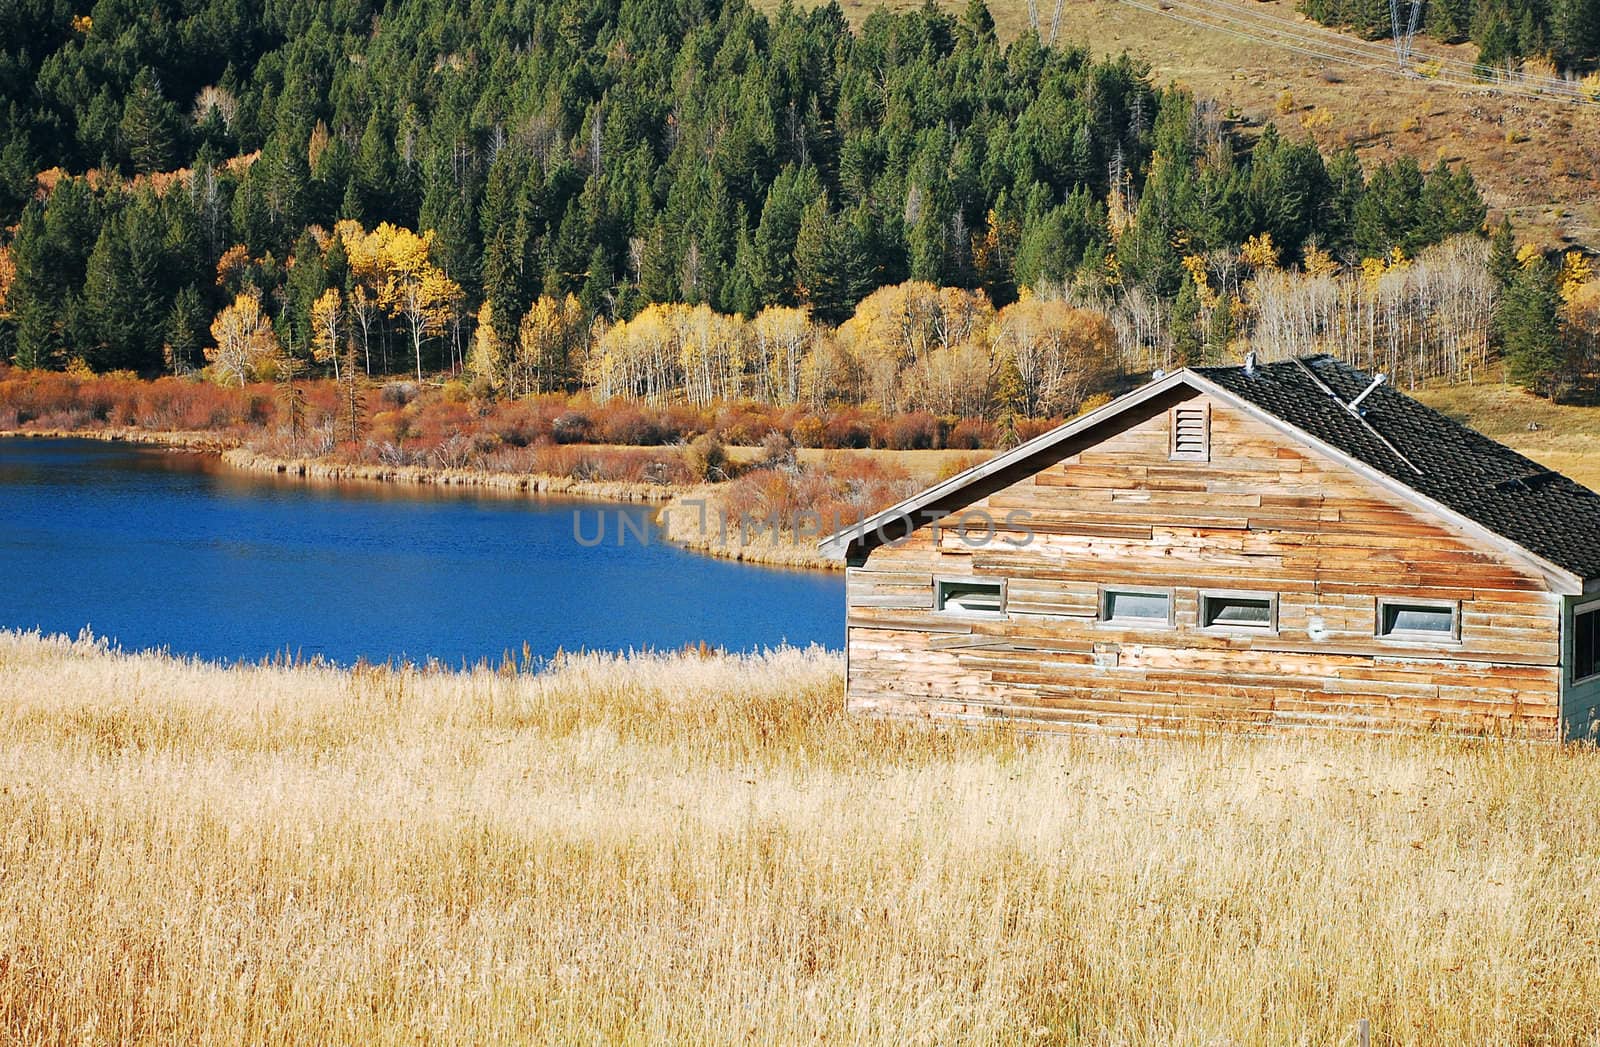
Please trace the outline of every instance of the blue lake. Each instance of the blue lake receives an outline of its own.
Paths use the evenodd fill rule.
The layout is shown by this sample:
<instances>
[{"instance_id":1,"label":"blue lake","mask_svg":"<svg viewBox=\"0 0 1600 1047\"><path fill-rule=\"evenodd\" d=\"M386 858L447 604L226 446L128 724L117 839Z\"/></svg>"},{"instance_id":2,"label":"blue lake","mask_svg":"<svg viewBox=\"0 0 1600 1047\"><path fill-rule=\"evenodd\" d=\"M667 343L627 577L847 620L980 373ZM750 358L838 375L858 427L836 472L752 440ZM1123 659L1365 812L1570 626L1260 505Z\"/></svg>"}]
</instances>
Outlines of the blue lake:
<instances>
[{"instance_id":1,"label":"blue lake","mask_svg":"<svg viewBox=\"0 0 1600 1047\"><path fill-rule=\"evenodd\" d=\"M691 554L660 540L649 508L363 484L330 486L234 472L210 456L94 441L0 439L0 627L75 634L86 628L128 649L160 648L214 660L319 655L338 662L436 659L452 667L528 647L539 657L564 649L675 649L694 642L743 651L785 643L842 646L844 604L842 576L755 567ZM630 531L619 545L620 514L653 538L645 545ZM575 535L575 513L585 541L592 542L604 516L605 540L587 547Z\"/></svg>"}]
</instances>

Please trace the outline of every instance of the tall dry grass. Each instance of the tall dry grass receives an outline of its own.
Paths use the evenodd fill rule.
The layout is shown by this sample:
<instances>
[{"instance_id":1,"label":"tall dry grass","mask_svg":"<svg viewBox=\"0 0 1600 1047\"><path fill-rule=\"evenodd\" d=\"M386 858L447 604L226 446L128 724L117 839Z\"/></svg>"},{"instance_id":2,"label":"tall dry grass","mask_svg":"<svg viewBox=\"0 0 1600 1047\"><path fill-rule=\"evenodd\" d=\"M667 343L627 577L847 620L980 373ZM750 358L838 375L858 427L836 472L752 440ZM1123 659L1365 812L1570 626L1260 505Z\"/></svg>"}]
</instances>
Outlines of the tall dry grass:
<instances>
[{"instance_id":1,"label":"tall dry grass","mask_svg":"<svg viewBox=\"0 0 1600 1047\"><path fill-rule=\"evenodd\" d=\"M1379 1043L1594 1042L1600 1001L1600 761L1592 751L1425 738L1204 738L1149 744L937 732L841 715L839 660L818 652L781 651L762 657L573 657L540 674L216 667L0 633L0 1042L427 1043L1342 1043L1366 1016Z\"/></svg>"}]
</instances>

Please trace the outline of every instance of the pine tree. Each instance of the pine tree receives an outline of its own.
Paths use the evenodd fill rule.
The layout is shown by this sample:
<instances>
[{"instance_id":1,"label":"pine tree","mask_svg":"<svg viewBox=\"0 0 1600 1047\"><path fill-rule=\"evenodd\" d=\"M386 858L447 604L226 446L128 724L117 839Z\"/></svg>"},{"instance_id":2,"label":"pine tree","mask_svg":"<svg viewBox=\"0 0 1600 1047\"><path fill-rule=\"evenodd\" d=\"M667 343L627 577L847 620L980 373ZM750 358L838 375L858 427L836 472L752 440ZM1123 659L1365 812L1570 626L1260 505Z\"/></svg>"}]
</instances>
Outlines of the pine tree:
<instances>
[{"instance_id":1,"label":"pine tree","mask_svg":"<svg viewBox=\"0 0 1600 1047\"><path fill-rule=\"evenodd\" d=\"M810 168L797 168L790 166L781 171L768 191L754 238L753 263L751 277L758 291L761 305L779 304L792 305L796 303L794 251L803 212L820 196L822 190L816 172Z\"/></svg>"},{"instance_id":2,"label":"pine tree","mask_svg":"<svg viewBox=\"0 0 1600 1047\"><path fill-rule=\"evenodd\" d=\"M297 138L283 135L267 150L252 169L250 178L260 185L270 231L270 241L253 243L260 250L283 254L306 223L311 198L309 165Z\"/></svg>"},{"instance_id":3,"label":"pine tree","mask_svg":"<svg viewBox=\"0 0 1600 1047\"><path fill-rule=\"evenodd\" d=\"M1207 351L1212 359L1225 359L1236 333L1236 321L1232 300L1224 296L1213 306L1209 320L1206 342Z\"/></svg>"},{"instance_id":4,"label":"pine tree","mask_svg":"<svg viewBox=\"0 0 1600 1047\"><path fill-rule=\"evenodd\" d=\"M63 318L60 304L68 289L58 286L53 278L44 208L35 203L25 208L12 248L12 258L15 270L7 304L16 325L13 364L24 369L46 368L53 365L63 353Z\"/></svg>"},{"instance_id":5,"label":"pine tree","mask_svg":"<svg viewBox=\"0 0 1600 1047\"><path fill-rule=\"evenodd\" d=\"M1147 286L1164 297L1178 293L1183 276L1179 256L1174 244L1176 233L1174 216L1180 210L1189 176L1187 172L1175 169L1163 161L1148 181L1134 218L1117 241L1116 254L1122 265L1125 279Z\"/></svg>"},{"instance_id":6,"label":"pine tree","mask_svg":"<svg viewBox=\"0 0 1600 1047\"><path fill-rule=\"evenodd\" d=\"M1448 43L1459 43L1467 39L1471 16L1471 4L1466 0L1428 0L1426 8L1426 29L1429 35L1438 40Z\"/></svg>"},{"instance_id":7,"label":"pine tree","mask_svg":"<svg viewBox=\"0 0 1600 1047\"><path fill-rule=\"evenodd\" d=\"M173 374L186 374L203 365L200 352L204 342L209 318L199 289L193 283L180 290L174 299L166 324L164 349L167 365Z\"/></svg>"},{"instance_id":8,"label":"pine tree","mask_svg":"<svg viewBox=\"0 0 1600 1047\"><path fill-rule=\"evenodd\" d=\"M587 275L578 298L587 316L610 312L613 304L615 283L609 255L602 244L597 243L590 254L587 266Z\"/></svg>"},{"instance_id":9,"label":"pine tree","mask_svg":"<svg viewBox=\"0 0 1600 1047\"><path fill-rule=\"evenodd\" d=\"M1379 167L1370 180L1354 212L1354 243L1365 257L1384 257L1397 247L1409 254L1430 241L1429 232L1423 221L1422 194L1424 179L1414 160L1406 155Z\"/></svg>"},{"instance_id":10,"label":"pine tree","mask_svg":"<svg viewBox=\"0 0 1600 1047\"><path fill-rule=\"evenodd\" d=\"M1453 172L1442 158L1427 176L1423 188L1419 220L1419 232L1429 242L1438 242L1454 235L1481 231L1487 216L1487 210L1466 165Z\"/></svg>"},{"instance_id":11,"label":"pine tree","mask_svg":"<svg viewBox=\"0 0 1600 1047\"><path fill-rule=\"evenodd\" d=\"M305 389L298 381L303 365L299 359L291 355L282 357L276 363L275 389L279 416L288 430L291 439L298 439L305 426L307 399Z\"/></svg>"},{"instance_id":12,"label":"pine tree","mask_svg":"<svg viewBox=\"0 0 1600 1047\"><path fill-rule=\"evenodd\" d=\"M26 131L18 116L7 121L0 113L0 227L12 225L18 218L24 205L34 191L36 163Z\"/></svg>"},{"instance_id":13,"label":"pine tree","mask_svg":"<svg viewBox=\"0 0 1600 1047\"><path fill-rule=\"evenodd\" d=\"M119 139L136 172L145 173L168 171L176 166L181 125L175 106L163 96L159 82L151 69L145 67L136 75L124 106L119 127Z\"/></svg>"},{"instance_id":14,"label":"pine tree","mask_svg":"<svg viewBox=\"0 0 1600 1047\"><path fill-rule=\"evenodd\" d=\"M1336 255L1344 256L1354 248L1356 212L1366 189L1365 175L1360 161L1353 147L1349 147L1334 156L1327 166L1329 192L1318 223L1319 237L1324 248Z\"/></svg>"},{"instance_id":15,"label":"pine tree","mask_svg":"<svg viewBox=\"0 0 1600 1047\"><path fill-rule=\"evenodd\" d=\"M1173 303L1170 320L1174 353L1179 364L1185 366L1202 363L1204 340L1200 323L1201 308L1197 289L1193 281L1185 278Z\"/></svg>"},{"instance_id":16,"label":"pine tree","mask_svg":"<svg viewBox=\"0 0 1600 1047\"><path fill-rule=\"evenodd\" d=\"M151 373L164 368L162 345L171 302L163 290L168 278L164 245L164 221L154 194L142 193L104 224L89 258L84 285L84 314L89 344L83 346L83 356L97 370L131 369Z\"/></svg>"},{"instance_id":17,"label":"pine tree","mask_svg":"<svg viewBox=\"0 0 1600 1047\"><path fill-rule=\"evenodd\" d=\"M752 317L761 309L761 301L752 274L755 263L753 239L744 224L742 209L739 220L740 230L736 245L733 266L723 292L726 308L745 317Z\"/></svg>"},{"instance_id":18,"label":"pine tree","mask_svg":"<svg viewBox=\"0 0 1600 1047\"><path fill-rule=\"evenodd\" d=\"M1554 268L1546 259L1538 258L1519 269L1504 293L1496 319L1496 327L1506 360L1509 378L1532 392L1555 398L1562 361L1559 309L1561 302Z\"/></svg>"},{"instance_id":19,"label":"pine tree","mask_svg":"<svg viewBox=\"0 0 1600 1047\"><path fill-rule=\"evenodd\" d=\"M1515 33L1504 18L1495 17L1488 19L1484 33L1480 36L1474 34L1479 43L1479 54L1475 70L1480 77L1489 78L1503 72L1517 56Z\"/></svg>"},{"instance_id":20,"label":"pine tree","mask_svg":"<svg viewBox=\"0 0 1600 1047\"><path fill-rule=\"evenodd\" d=\"M1393 34L1393 25L1390 9L1386 0L1347 0L1345 7L1345 15L1354 31L1370 40ZM1409 16L1409 3L1402 11L1402 19Z\"/></svg>"},{"instance_id":21,"label":"pine tree","mask_svg":"<svg viewBox=\"0 0 1600 1047\"><path fill-rule=\"evenodd\" d=\"M989 39L993 37L995 32L995 22L984 0L969 0L963 20L967 27L981 39Z\"/></svg>"},{"instance_id":22,"label":"pine tree","mask_svg":"<svg viewBox=\"0 0 1600 1047\"><path fill-rule=\"evenodd\" d=\"M15 274L8 302L16 324L15 359L19 367L34 368L59 366L77 346L81 326L81 294L90 250L97 241L101 222L98 206L84 179L69 179L58 184L43 207L33 202L26 208L11 250Z\"/></svg>"},{"instance_id":23,"label":"pine tree","mask_svg":"<svg viewBox=\"0 0 1600 1047\"><path fill-rule=\"evenodd\" d=\"M392 218L391 212L395 210L397 175L393 145L379 112L375 108L368 120L358 147L352 184L354 200L350 200L352 192L347 190L346 200L358 206L362 212Z\"/></svg>"},{"instance_id":24,"label":"pine tree","mask_svg":"<svg viewBox=\"0 0 1600 1047\"><path fill-rule=\"evenodd\" d=\"M864 291L863 269L866 265L866 254L856 226L847 216L834 214L830 209L828 197L824 193L803 214L794 252L798 294L802 302L810 305L814 316L825 323L837 324L848 318Z\"/></svg>"},{"instance_id":25,"label":"pine tree","mask_svg":"<svg viewBox=\"0 0 1600 1047\"><path fill-rule=\"evenodd\" d=\"M525 193L525 184L530 181L521 154L512 146L503 147L490 167L478 216L483 246L479 269L483 298L490 306L496 337L502 345L514 344L520 319L533 289L526 284L527 250L527 211L534 210Z\"/></svg>"},{"instance_id":26,"label":"pine tree","mask_svg":"<svg viewBox=\"0 0 1600 1047\"><path fill-rule=\"evenodd\" d=\"M281 339L292 354L304 357L310 353L313 334L312 309L315 302L331 284L323 261L322 252L315 238L308 232L303 232L295 242L292 255L294 263L289 273L283 297L286 314L287 336Z\"/></svg>"},{"instance_id":27,"label":"pine tree","mask_svg":"<svg viewBox=\"0 0 1600 1047\"><path fill-rule=\"evenodd\" d=\"M339 439L346 441L352 445L359 445L366 426L366 385L356 338L352 334L346 341L343 370L339 384L339 398L336 416L336 427Z\"/></svg>"},{"instance_id":28,"label":"pine tree","mask_svg":"<svg viewBox=\"0 0 1600 1047\"><path fill-rule=\"evenodd\" d=\"M908 178L905 219L910 277L939 285L954 281L954 257L952 227L957 208L947 172L948 160L948 145L943 134L925 134Z\"/></svg>"},{"instance_id":29,"label":"pine tree","mask_svg":"<svg viewBox=\"0 0 1600 1047\"><path fill-rule=\"evenodd\" d=\"M1510 285L1518 271L1517 249L1512 226L1508 218L1502 218L1491 239L1488 266L1491 275L1502 290Z\"/></svg>"},{"instance_id":30,"label":"pine tree","mask_svg":"<svg viewBox=\"0 0 1600 1047\"><path fill-rule=\"evenodd\" d=\"M1594 56L1600 45L1600 5L1594 0L1551 0L1549 16L1551 45L1555 56L1564 66L1574 66Z\"/></svg>"}]
</instances>

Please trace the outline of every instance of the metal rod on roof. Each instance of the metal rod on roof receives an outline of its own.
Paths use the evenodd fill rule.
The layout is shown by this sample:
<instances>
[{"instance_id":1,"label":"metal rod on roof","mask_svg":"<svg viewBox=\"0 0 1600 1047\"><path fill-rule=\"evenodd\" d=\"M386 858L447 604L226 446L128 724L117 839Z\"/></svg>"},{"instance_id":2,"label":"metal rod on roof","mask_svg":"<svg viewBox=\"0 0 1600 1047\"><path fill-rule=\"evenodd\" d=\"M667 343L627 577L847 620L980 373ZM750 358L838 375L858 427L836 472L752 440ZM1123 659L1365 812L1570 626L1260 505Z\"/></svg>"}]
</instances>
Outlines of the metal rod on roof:
<instances>
[{"instance_id":1,"label":"metal rod on roof","mask_svg":"<svg viewBox=\"0 0 1600 1047\"><path fill-rule=\"evenodd\" d=\"M1381 373L1376 376L1368 387L1351 401L1347 406L1348 409L1353 410L1357 409L1362 401L1387 380L1386 374Z\"/></svg>"},{"instance_id":2,"label":"metal rod on roof","mask_svg":"<svg viewBox=\"0 0 1600 1047\"><path fill-rule=\"evenodd\" d=\"M1414 463L1364 417L1356 405L1386 379L1381 375L1361 394L1353 402L1347 403L1300 357L1295 357L1294 361L1317 386L1343 408L1397 458L1418 475L1425 475L1424 471Z\"/></svg>"}]
</instances>

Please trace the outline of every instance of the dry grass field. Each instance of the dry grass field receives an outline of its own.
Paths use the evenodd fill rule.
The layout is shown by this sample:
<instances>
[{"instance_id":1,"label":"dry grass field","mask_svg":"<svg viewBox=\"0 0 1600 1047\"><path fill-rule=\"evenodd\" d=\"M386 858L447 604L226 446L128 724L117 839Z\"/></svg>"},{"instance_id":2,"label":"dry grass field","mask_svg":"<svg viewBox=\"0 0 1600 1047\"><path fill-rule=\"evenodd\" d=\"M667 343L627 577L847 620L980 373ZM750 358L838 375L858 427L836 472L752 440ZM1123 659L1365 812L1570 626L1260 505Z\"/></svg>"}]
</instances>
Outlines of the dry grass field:
<instances>
[{"instance_id":1,"label":"dry grass field","mask_svg":"<svg viewBox=\"0 0 1600 1047\"><path fill-rule=\"evenodd\" d=\"M1469 162L1493 214L1509 214L1522 238L1551 245L1600 243L1600 200L1594 173L1600 166L1600 107L1544 98L1510 97L1486 90L1401 75L1380 44L1369 64L1332 64L1287 48L1240 37L1242 26L1272 18L1300 24L1309 35L1317 29L1296 12L1293 0L1211 0L1203 6L1139 0L1139 8L1116 0L1064 0L1059 39L1087 44L1096 55L1132 54L1150 62L1156 83L1180 83L1202 97L1214 98L1253 127L1271 122L1293 137L1312 136L1327 150L1354 145L1367 165L1403 153L1430 167L1438 158ZM1012 39L1028 26L1026 0L988 0L1002 39ZM1473 45L1448 46L1420 37L1415 44L1420 58L1443 57L1466 64L1477 60ZM919 0L841 0L846 14L858 23L879 6L902 11L921 6ZM1046 35L1055 5L1043 0L1038 4ZM967 0L938 0L959 18ZM1201 7L1235 18L1198 17ZM1175 14L1206 25L1189 24L1173 18ZM1364 47L1351 36L1345 46ZM778 0L757 0L772 9Z\"/></svg>"},{"instance_id":2,"label":"dry grass field","mask_svg":"<svg viewBox=\"0 0 1600 1047\"><path fill-rule=\"evenodd\" d=\"M1600 757L1588 749L1411 737L1044 741L844 718L837 657L789 650L760 657L573 657L541 673L215 667L0 633L0 1043L478 1043L1349 1044L1354 1021L1371 1018L1376 1043L1595 1043L1600 1020Z\"/></svg>"}]
</instances>

